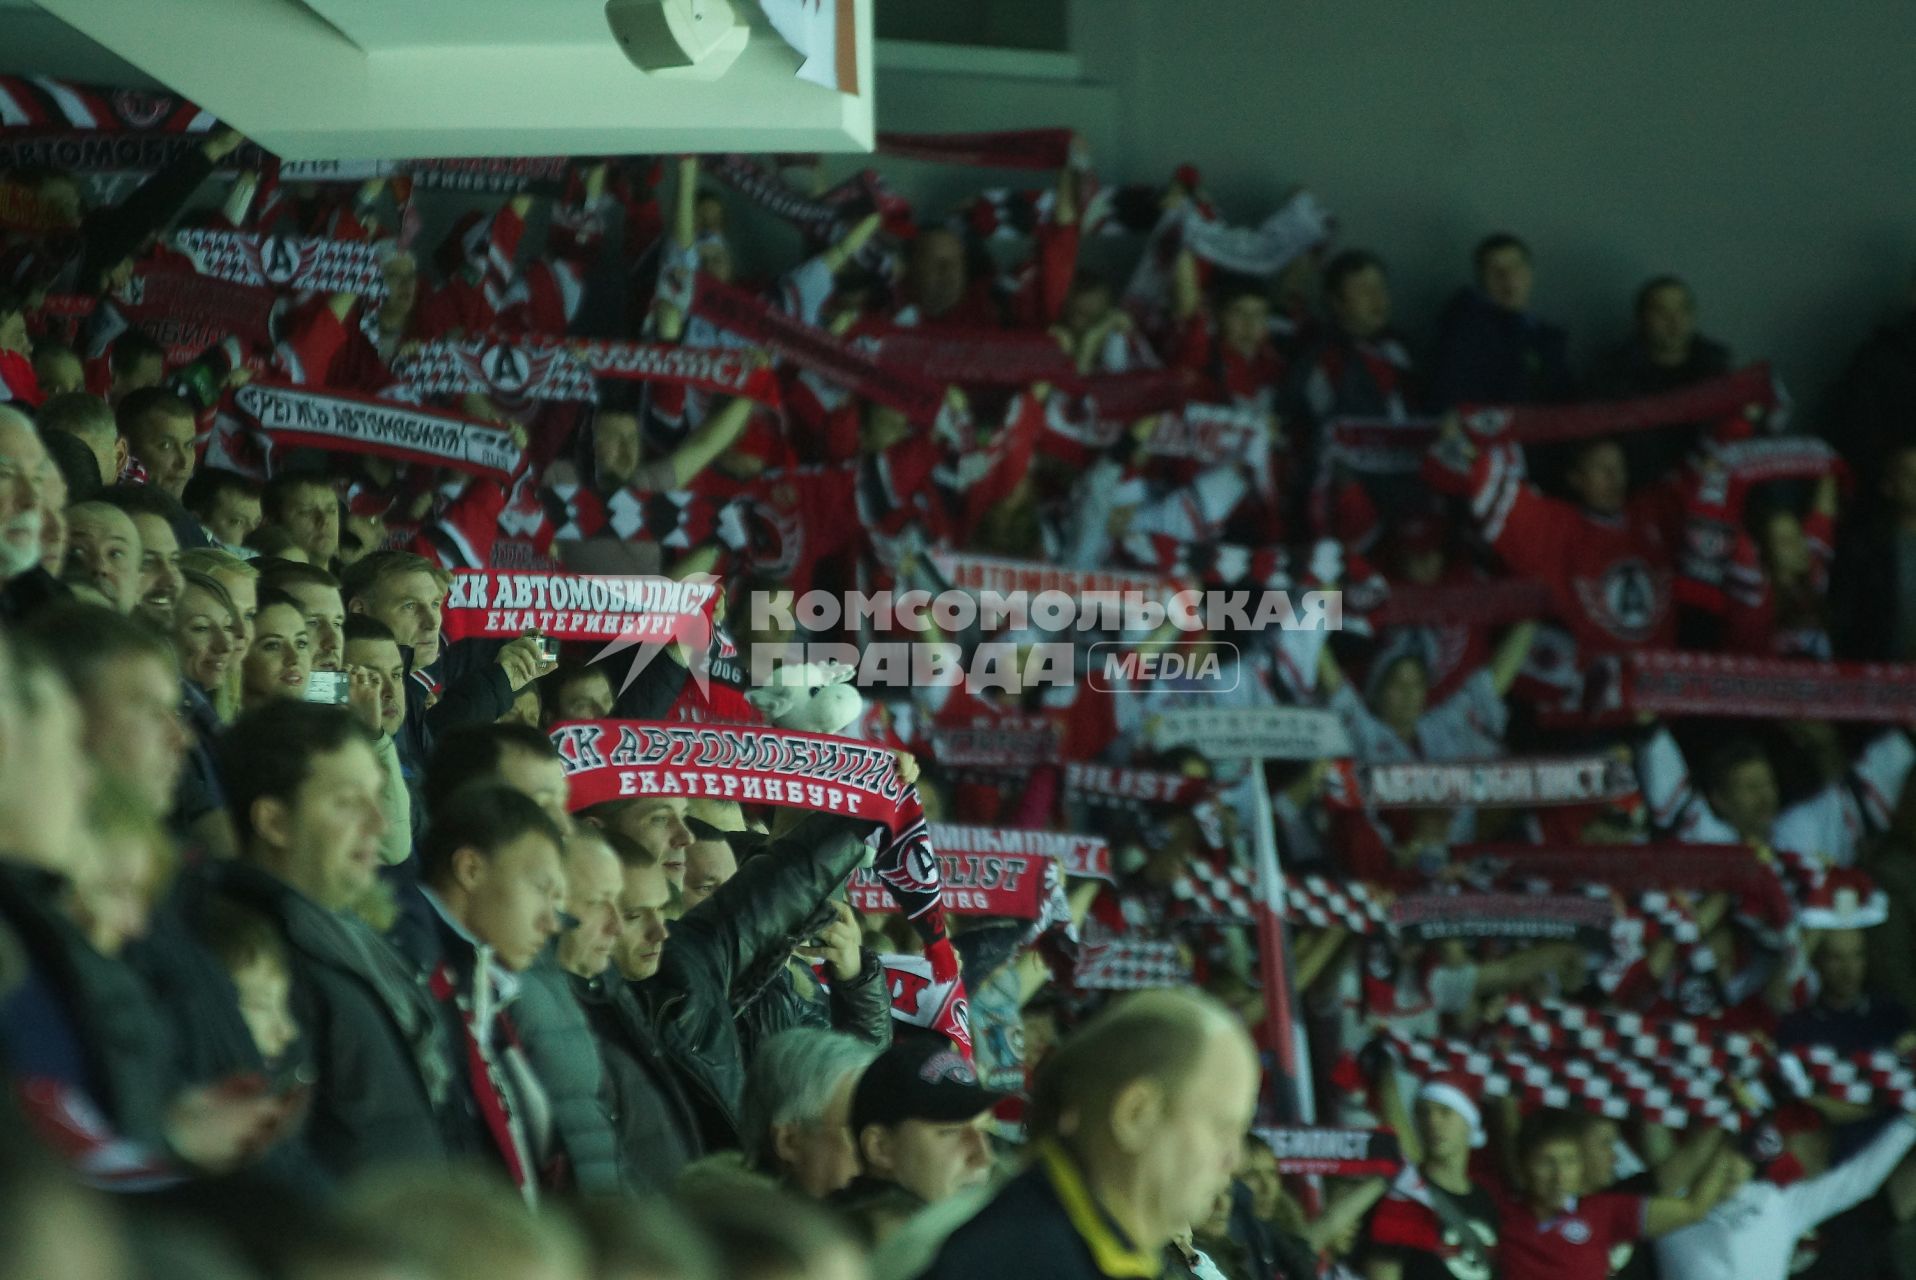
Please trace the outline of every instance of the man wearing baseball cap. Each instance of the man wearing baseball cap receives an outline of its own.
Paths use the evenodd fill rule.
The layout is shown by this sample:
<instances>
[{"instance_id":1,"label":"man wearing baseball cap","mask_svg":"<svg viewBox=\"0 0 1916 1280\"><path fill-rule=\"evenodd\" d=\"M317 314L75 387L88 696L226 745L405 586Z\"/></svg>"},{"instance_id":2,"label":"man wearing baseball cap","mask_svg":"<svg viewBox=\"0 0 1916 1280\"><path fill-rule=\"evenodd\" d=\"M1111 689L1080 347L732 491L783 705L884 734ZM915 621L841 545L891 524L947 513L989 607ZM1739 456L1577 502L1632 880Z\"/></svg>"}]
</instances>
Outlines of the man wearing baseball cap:
<instances>
[{"instance_id":1,"label":"man wearing baseball cap","mask_svg":"<svg viewBox=\"0 0 1916 1280\"><path fill-rule=\"evenodd\" d=\"M991 1159L985 1127L993 1109L1008 1096L982 1087L971 1065L941 1038L917 1037L893 1045L866 1067L852 1095L851 1126L861 1175L835 1199L850 1210L881 1195L892 1196L899 1187L929 1206L986 1181Z\"/></svg>"},{"instance_id":2,"label":"man wearing baseball cap","mask_svg":"<svg viewBox=\"0 0 1916 1280\"><path fill-rule=\"evenodd\" d=\"M1413 1120L1423 1153L1422 1163L1403 1170L1371 1217L1364 1244L1364 1273L1369 1280L1486 1280L1495 1273L1499 1206L1489 1192L1471 1181L1468 1168L1471 1150L1483 1146L1486 1136L1469 1081L1445 1075L1425 1082L1414 1097Z\"/></svg>"}]
</instances>

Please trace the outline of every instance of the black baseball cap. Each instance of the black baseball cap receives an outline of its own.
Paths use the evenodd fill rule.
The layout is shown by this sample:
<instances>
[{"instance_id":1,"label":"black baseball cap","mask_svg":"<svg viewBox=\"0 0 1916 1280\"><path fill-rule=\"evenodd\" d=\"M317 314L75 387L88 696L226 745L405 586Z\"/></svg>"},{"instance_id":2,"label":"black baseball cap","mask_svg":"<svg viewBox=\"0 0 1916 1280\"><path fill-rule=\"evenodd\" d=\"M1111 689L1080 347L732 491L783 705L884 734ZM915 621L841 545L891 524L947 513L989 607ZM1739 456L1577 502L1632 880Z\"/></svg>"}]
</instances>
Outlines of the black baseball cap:
<instances>
[{"instance_id":1,"label":"black baseball cap","mask_svg":"<svg viewBox=\"0 0 1916 1280\"><path fill-rule=\"evenodd\" d=\"M1012 1095L983 1088L973 1067L942 1038L918 1037L898 1042L877 1057L864 1071L855 1089L851 1109L851 1125L854 1136L872 1124L891 1126L910 1119L934 1123L954 1123L969 1120L998 1106Z\"/></svg>"}]
</instances>

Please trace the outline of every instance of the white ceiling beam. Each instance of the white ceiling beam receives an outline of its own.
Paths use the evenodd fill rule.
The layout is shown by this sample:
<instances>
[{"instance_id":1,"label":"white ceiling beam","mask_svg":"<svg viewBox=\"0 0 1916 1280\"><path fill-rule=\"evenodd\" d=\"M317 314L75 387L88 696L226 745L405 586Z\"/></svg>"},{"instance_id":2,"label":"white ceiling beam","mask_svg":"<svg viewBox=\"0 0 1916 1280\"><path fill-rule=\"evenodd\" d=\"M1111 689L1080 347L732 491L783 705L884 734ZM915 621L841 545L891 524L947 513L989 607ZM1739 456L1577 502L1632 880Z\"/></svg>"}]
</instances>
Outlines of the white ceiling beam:
<instances>
[{"instance_id":1,"label":"white ceiling beam","mask_svg":"<svg viewBox=\"0 0 1916 1280\"><path fill-rule=\"evenodd\" d=\"M873 146L870 0L858 0L860 61L867 93L853 98L795 78L799 57L769 30L758 29L736 64L718 81L700 82L649 77L628 63L605 27L599 0L563 0L568 19L541 29L537 0L323 0L311 9L292 0L38 0L47 9L287 159L326 159L648 153L680 151L865 151ZM420 10L436 10L448 24L464 16L464 40L498 30L498 43L380 46L375 13L380 9L409 10L407 22L417 24ZM560 42L559 35L581 32L580 4L589 6L598 28L585 42Z\"/></svg>"}]
</instances>

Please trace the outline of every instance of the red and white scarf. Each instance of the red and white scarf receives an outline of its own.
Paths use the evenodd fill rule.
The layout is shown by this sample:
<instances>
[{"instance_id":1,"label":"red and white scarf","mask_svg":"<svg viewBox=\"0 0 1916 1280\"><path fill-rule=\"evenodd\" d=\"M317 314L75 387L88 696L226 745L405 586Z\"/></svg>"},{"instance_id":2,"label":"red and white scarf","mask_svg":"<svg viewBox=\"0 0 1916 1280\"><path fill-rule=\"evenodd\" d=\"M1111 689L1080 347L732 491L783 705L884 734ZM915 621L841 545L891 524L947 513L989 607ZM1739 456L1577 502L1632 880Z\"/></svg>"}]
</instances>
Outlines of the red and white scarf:
<instances>
[{"instance_id":1,"label":"red and white scarf","mask_svg":"<svg viewBox=\"0 0 1916 1280\"><path fill-rule=\"evenodd\" d=\"M174 233L173 244L201 274L240 284L299 292L356 293L368 298L382 297L386 289L378 250L367 241L336 240L280 234L262 235L250 232L187 229Z\"/></svg>"},{"instance_id":2,"label":"red and white scarf","mask_svg":"<svg viewBox=\"0 0 1916 1280\"><path fill-rule=\"evenodd\" d=\"M273 448L310 448L349 453L366 453L402 461L447 468L507 483L522 464L521 452L508 433L489 424L448 413L363 396L257 381L234 390L227 403L238 430L255 434Z\"/></svg>"}]
</instances>

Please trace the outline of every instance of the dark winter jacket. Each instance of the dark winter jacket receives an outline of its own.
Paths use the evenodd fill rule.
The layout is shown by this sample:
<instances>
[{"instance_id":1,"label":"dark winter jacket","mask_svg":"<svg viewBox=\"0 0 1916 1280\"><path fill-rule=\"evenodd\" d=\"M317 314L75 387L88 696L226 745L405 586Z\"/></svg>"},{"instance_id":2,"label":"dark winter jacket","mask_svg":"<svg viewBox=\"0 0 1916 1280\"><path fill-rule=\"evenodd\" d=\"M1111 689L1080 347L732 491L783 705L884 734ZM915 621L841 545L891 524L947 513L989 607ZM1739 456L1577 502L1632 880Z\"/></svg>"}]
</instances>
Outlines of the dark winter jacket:
<instances>
[{"instance_id":1,"label":"dark winter jacket","mask_svg":"<svg viewBox=\"0 0 1916 1280\"><path fill-rule=\"evenodd\" d=\"M618 1142L608 1104L609 1088L599 1046L586 1014L576 998L567 974L549 955L520 976L520 990L511 1012L525 1055L547 1096L554 1132L572 1186L587 1196L616 1196L642 1187L625 1183L621 1173Z\"/></svg>"},{"instance_id":2,"label":"dark winter jacket","mask_svg":"<svg viewBox=\"0 0 1916 1280\"><path fill-rule=\"evenodd\" d=\"M738 1012L739 1029L748 1058L764 1043L781 1032L802 1027L837 1030L855 1036L882 1049L890 1046L892 1035L891 1003L883 969L874 952L861 948L861 970L851 981L834 981L828 994L814 981L794 974L789 964L782 964Z\"/></svg>"},{"instance_id":3,"label":"dark winter jacket","mask_svg":"<svg viewBox=\"0 0 1916 1280\"><path fill-rule=\"evenodd\" d=\"M1571 390L1565 331L1527 312L1513 312L1494 303L1480 290L1469 287L1454 296L1439 321L1438 337L1430 374L1431 405L1440 411L1462 403L1505 404L1558 401L1567 398Z\"/></svg>"},{"instance_id":4,"label":"dark winter jacket","mask_svg":"<svg viewBox=\"0 0 1916 1280\"><path fill-rule=\"evenodd\" d=\"M632 987L614 969L593 980L567 974L567 986L585 1013L598 1046L603 1070L603 1098L617 1144L618 1177L622 1185L642 1190L669 1191L682 1167L703 1153L697 1117L680 1076ZM708 1108L720 1105L718 1098L706 1099Z\"/></svg>"},{"instance_id":5,"label":"dark winter jacket","mask_svg":"<svg viewBox=\"0 0 1916 1280\"><path fill-rule=\"evenodd\" d=\"M0 996L0 1051L10 1075L60 1081L93 1102L119 1135L157 1148L163 1144L163 1118L177 1081L170 1031L155 1011L152 994L130 966L96 951L60 908L68 883L58 875L20 864L0 862L0 929L12 934L26 960L26 973L15 989Z\"/></svg>"},{"instance_id":6,"label":"dark winter jacket","mask_svg":"<svg viewBox=\"0 0 1916 1280\"><path fill-rule=\"evenodd\" d=\"M792 934L861 864L873 823L814 813L775 841L763 855L749 859L729 882L672 926L657 975L638 984L638 992L686 1086L707 1152L738 1147L737 1122L746 1064L731 998L738 977L791 944Z\"/></svg>"},{"instance_id":7,"label":"dark winter jacket","mask_svg":"<svg viewBox=\"0 0 1916 1280\"><path fill-rule=\"evenodd\" d=\"M224 863L206 868L216 890L271 919L290 949L293 1011L302 1031L301 1052L317 1081L302 1138L313 1160L329 1175L342 1178L372 1165L443 1160L448 1154L454 1053L425 986L402 956L360 919L325 909L271 874L245 863Z\"/></svg>"}]
</instances>

